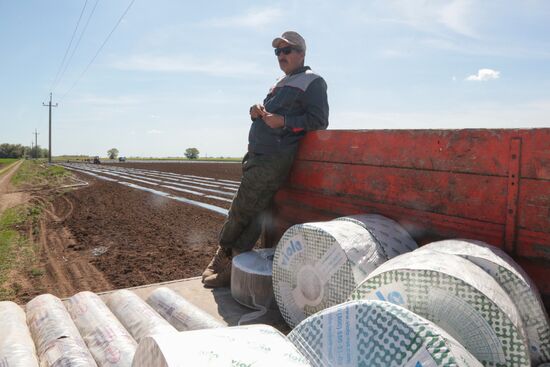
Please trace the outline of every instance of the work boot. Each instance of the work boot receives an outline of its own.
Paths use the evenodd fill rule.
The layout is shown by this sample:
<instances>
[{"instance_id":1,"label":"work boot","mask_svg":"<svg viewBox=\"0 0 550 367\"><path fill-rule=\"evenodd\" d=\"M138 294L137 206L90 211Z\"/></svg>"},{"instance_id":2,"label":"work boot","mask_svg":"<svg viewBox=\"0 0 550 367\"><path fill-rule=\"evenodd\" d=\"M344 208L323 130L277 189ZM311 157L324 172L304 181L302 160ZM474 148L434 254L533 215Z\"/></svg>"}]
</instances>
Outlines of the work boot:
<instances>
[{"instance_id":1,"label":"work boot","mask_svg":"<svg viewBox=\"0 0 550 367\"><path fill-rule=\"evenodd\" d=\"M205 271L203 272L202 279L204 286L211 288L217 288L230 286L232 266L232 258L241 253L241 251L233 249L232 250L219 247L217 252Z\"/></svg>"},{"instance_id":2,"label":"work boot","mask_svg":"<svg viewBox=\"0 0 550 367\"><path fill-rule=\"evenodd\" d=\"M227 248L223 248L219 246L214 256L202 274L202 280L217 273L227 266L231 267L231 255L230 257L231 250Z\"/></svg>"}]
</instances>

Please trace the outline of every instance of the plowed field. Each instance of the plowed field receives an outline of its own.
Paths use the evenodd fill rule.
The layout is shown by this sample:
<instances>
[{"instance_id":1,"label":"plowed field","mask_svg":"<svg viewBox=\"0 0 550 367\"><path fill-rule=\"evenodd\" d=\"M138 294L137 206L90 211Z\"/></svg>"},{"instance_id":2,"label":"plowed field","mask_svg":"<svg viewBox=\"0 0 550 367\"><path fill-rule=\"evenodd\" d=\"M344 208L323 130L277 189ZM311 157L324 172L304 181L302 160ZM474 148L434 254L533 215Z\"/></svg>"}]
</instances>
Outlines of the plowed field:
<instances>
[{"instance_id":1,"label":"plowed field","mask_svg":"<svg viewBox=\"0 0 550 367\"><path fill-rule=\"evenodd\" d=\"M132 164L68 166L77 178L89 182L87 186L73 188L55 196L42 219L38 238L33 239L40 244L42 276L16 279L18 290L17 302L24 303L38 294L48 292L60 297L67 297L83 290L102 291L178 279L200 275L217 248L217 238L232 198L238 187L242 167L237 163L184 163L154 164ZM33 200L44 200L37 194Z\"/></svg>"}]
</instances>

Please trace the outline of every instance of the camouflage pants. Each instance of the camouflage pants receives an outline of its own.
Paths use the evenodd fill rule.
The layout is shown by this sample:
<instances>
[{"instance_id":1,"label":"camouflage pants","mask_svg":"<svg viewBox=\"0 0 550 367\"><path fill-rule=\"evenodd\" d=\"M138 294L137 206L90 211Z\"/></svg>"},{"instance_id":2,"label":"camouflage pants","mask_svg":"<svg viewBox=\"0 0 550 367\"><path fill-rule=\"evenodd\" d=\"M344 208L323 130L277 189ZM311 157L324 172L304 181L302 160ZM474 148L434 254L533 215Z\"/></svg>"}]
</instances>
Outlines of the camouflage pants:
<instances>
[{"instance_id":1,"label":"camouflage pants","mask_svg":"<svg viewBox=\"0 0 550 367\"><path fill-rule=\"evenodd\" d=\"M248 152L243 159L241 184L232 202L227 219L223 226L219 236L220 247L233 248L243 251L249 250L253 248L261 233L263 220L275 194L287 178L294 159L294 152L269 155L258 155Z\"/></svg>"}]
</instances>

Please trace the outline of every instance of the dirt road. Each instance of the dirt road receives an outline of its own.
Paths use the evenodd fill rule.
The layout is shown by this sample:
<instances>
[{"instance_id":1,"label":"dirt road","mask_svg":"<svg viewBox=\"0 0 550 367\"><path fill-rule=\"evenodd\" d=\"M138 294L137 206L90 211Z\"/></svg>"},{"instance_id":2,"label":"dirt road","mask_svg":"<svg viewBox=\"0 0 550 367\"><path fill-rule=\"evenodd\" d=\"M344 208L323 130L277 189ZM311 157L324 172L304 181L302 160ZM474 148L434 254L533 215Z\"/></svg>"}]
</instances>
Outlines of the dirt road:
<instances>
[{"instance_id":1,"label":"dirt road","mask_svg":"<svg viewBox=\"0 0 550 367\"><path fill-rule=\"evenodd\" d=\"M15 173L23 161L19 161L14 164L5 171L0 177L0 215L7 209L28 201L30 195L25 192L15 191L10 183L11 178Z\"/></svg>"}]
</instances>

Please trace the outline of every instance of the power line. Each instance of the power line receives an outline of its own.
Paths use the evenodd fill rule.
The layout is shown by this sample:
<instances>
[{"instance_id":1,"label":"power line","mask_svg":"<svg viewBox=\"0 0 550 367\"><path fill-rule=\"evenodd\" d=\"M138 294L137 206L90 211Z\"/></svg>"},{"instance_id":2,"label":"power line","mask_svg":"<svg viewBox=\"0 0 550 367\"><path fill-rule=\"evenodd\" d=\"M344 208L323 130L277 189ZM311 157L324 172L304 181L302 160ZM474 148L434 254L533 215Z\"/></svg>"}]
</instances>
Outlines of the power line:
<instances>
[{"instance_id":1,"label":"power line","mask_svg":"<svg viewBox=\"0 0 550 367\"><path fill-rule=\"evenodd\" d=\"M95 60L101 51L121 22L124 17L130 9L133 4L136 0L131 0L128 6L115 25L104 41L99 48L94 56L80 75L75 81L73 84L65 93L61 98L63 101L68 94L76 85L87 71Z\"/></svg>"},{"instance_id":2,"label":"power line","mask_svg":"<svg viewBox=\"0 0 550 367\"><path fill-rule=\"evenodd\" d=\"M67 69L70 64L75 53L86 30L98 4L99 0L96 0L94 5L90 13L89 14L85 24L74 47L62 72L59 78L58 82L60 82L62 79Z\"/></svg>"},{"instance_id":3,"label":"power line","mask_svg":"<svg viewBox=\"0 0 550 367\"><path fill-rule=\"evenodd\" d=\"M83 7L72 35L72 36L66 50L61 63L58 70L53 82L50 88L50 92L52 90L57 82L62 68L64 64L69 50L71 46L78 28L87 4L87 0L86 0Z\"/></svg>"}]
</instances>

